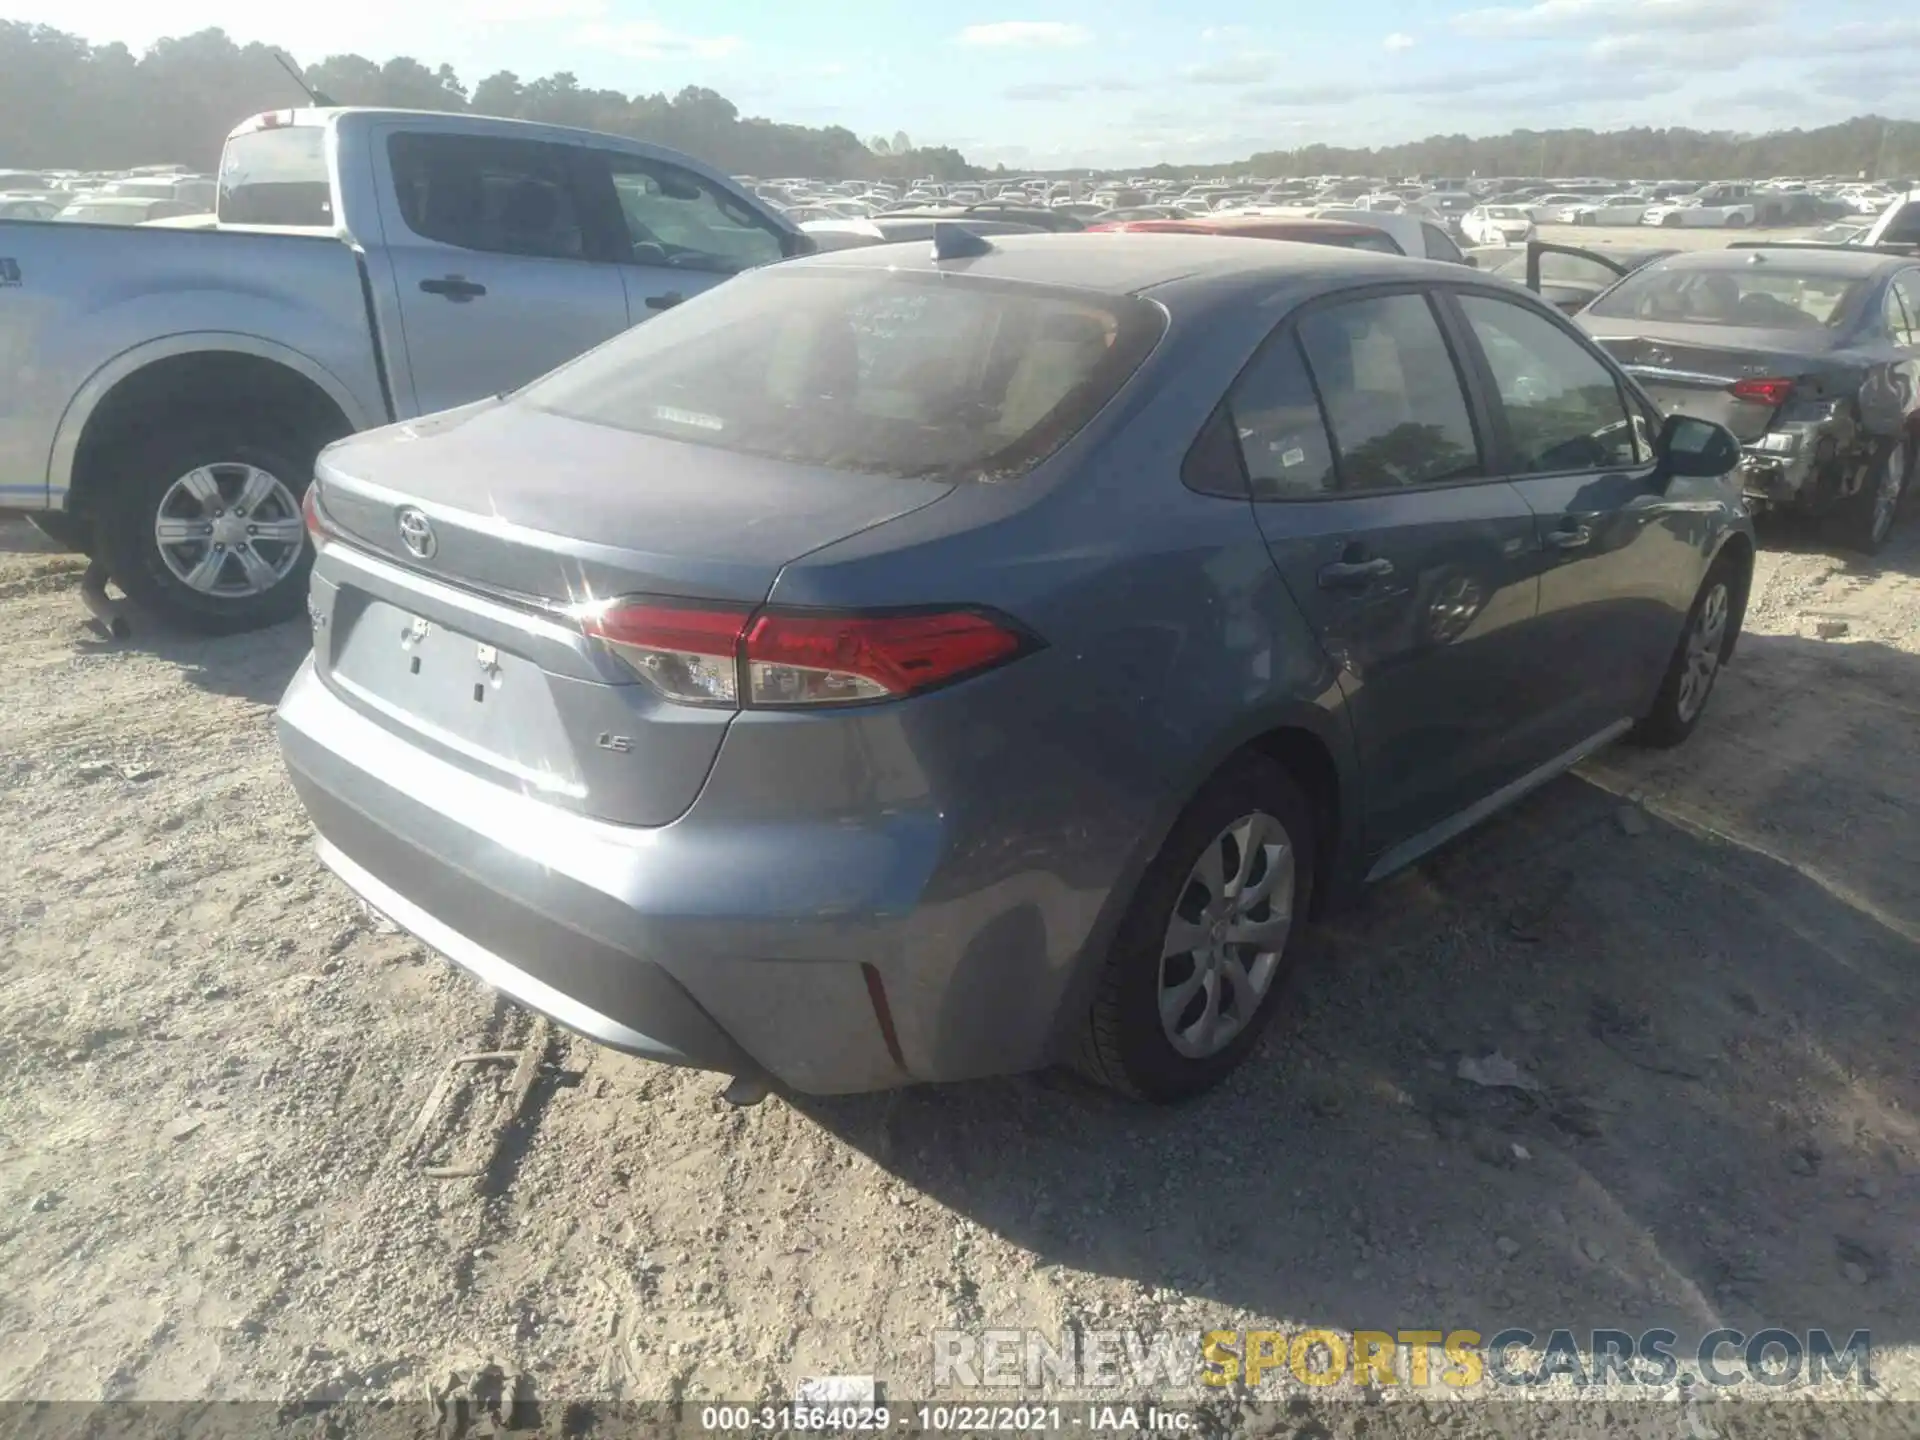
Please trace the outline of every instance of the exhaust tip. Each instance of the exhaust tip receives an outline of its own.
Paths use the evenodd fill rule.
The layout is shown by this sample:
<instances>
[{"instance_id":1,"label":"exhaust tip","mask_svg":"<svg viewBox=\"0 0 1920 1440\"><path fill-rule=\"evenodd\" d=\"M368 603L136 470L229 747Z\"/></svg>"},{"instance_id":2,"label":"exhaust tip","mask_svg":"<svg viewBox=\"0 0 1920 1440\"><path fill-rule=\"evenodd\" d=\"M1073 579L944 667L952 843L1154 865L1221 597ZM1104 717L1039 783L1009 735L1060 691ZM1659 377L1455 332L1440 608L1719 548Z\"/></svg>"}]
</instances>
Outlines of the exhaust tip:
<instances>
[{"instance_id":1,"label":"exhaust tip","mask_svg":"<svg viewBox=\"0 0 1920 1440\"><path fill-rule=\"evenodd\" d=\"M730 1105L741 1108L756 1106L766 1098L770 1088L765 1078L749 1076L734 1076L722 1092L721 1098Z\"/></svg>"}]
</instances>

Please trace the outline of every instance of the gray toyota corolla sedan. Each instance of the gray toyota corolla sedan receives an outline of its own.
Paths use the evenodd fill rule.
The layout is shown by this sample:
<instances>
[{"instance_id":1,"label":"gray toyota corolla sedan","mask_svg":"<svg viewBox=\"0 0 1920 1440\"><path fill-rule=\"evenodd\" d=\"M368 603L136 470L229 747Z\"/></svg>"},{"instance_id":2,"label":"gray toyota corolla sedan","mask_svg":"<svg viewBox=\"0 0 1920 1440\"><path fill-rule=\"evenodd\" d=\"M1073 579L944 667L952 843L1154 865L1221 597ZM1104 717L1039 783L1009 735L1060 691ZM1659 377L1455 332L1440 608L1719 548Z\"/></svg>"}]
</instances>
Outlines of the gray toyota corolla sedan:
<instances>
[{"instance_id":1,"label":"gray toyota corolla sedan","mask_svg":"<svg viewBox=\"0 0 1920 1440\"><path fill-rule=\"evenodd\" d=\"M1431 849L1619 735L1672 745L1691 732L1739 632L1754 552L1724 429L1659 413L1594 344L1526 291L1463 267L1261 240L1126 234L975 237L948 230L935 242L823 254L744 275L645 324L511 396L345 440L324 452L308 496L315 650L280 705L280 740L327 865L373 906L489 984L586 1035L635 1054L825 1094L1074 1064L1127 1094L1168 1101L1204 1090L1245 1057L1277 1001L1295 933L1317 910Z\"/></svg>"}]
</instances>

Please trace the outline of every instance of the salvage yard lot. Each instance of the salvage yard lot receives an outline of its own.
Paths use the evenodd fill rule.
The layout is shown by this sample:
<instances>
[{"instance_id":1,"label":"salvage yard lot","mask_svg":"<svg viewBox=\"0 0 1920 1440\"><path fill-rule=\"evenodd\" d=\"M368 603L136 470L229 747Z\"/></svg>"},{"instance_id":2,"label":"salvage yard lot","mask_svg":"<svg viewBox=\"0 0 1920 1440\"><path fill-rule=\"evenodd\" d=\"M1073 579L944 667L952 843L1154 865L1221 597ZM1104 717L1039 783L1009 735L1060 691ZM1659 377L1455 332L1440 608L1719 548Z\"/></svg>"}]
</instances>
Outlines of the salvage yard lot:
<instances>
[{"instance_id":1,"label":"salvage yard lot","mask_svg":"<svg viewBox=\"0 0 1920 1440\"><path fill-rule=\"evenodd\" d=\"M404 1396L491 1363L552 1399L786 1395L804 1374L878 1374L900 1398L927 1393L931 1331L951 1326L1469 1328L1871 1328L1881 1385L1920 1398L1920 1075L1913 1060L1920 982L1920 523L1911 514L1877 562L1843 559L1792 533L1765 535L1748 634L1693 742L1664 755L1612 750L1309 935L1292 1004L1256 1059L1198 1107L1147 1111L1053 1077L733 1110L715 1077L650 1067L543 1028L367 914L319 868L271 738L271 707L307 645L297 626L217 642L157 633L110 645L83 629L75 559L47 553L20 525L0 532L0 1274L0 1398ZM411 1148L416 1119L454 1056L515 1050L543 1045L526 1100L508 1116L509 1065L468 1065ZM1498 1049L1547 1086L1543 1096L1474 1087L1455 1076L1459 1060ZM422 1171L484 1163L477 1182Z\"/></svg>"}]
</instances>

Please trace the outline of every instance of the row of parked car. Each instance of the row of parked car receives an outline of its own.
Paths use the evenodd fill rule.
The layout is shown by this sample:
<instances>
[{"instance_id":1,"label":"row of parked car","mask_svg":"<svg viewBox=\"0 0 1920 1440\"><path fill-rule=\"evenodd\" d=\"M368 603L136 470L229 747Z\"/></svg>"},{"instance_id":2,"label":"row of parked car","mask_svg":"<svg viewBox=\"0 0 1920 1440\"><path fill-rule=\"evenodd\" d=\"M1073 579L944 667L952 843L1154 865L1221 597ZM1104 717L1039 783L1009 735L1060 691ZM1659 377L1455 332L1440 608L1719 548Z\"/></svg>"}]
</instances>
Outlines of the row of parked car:
<instances>
[{"instance_id":1,"label":"row of parked car","mask_svg":"<svg viewBox=\"0 0 1920 1440\"><path fill-rule=\"evenodd\" d=\"M1043 210L1069 223L1092 224L1151 219L1174 219L1231 210L1281 208L1306 213L1330 209L1408 213L1434 221L1468 244L1523 242L1542 224L1748 227L1856 222L1878 214L1914 185L1906 180L1877 183L1780 177L1764 181L1615 181L1588 177L1545 181L1436 179L1409 181L1324 176L1302 179L1250 182L1140 180L1117 186L1036 178L946 185L926 179L907 186L880 183L743 179L758 195L802 224L843 222L941 206Z\"/></svg>"},{"instance_id":2,"label":"row of parked car","mask_svg":"<svg viewBox=\"0 0 1920 1440\"><path fill-rule=\"evenodd\" d=\"M1739 635L1754 564L1753 503L1818 512L1864 549L1884 541L1920 450L1920 259L1899 246L1748 246L1622 261L1532 242L1514 284L1417 213L1179 215L1059 234L950 202L899 220L917 239L825 248L786 214L695 159L624 139L468 116L303 109L254 118L228 139L217 229L200 233L0 222L0 253L35 304L0 309L0 352L34 357L0 407L0 506L27 511L141 598L206 631L306 616L314 646L279 707L280 743L326 864L367 903L506 994L609 1046L739 1077L732 1094L857 1091L1070 1064L1132 1097L1177 1101L1219 1083L1251 1050L1280 1002L1297 930L1364 884L1400 869L1619 736L1672 746L1692 734ZM1578 307L1534 294L1553 256L1611 265L1615 280Z\"/></svg>"},{"instance_id":3,"label":"row of parked car","mask_svg":"<svg viewBox=\"0 0 1920 1440\"><path fill-rule=\"evenodd\" d=\"M90 224L129 225L186 219L213 211L217 187L215 179L179 165L155 165L110 172L11 170L0 167L0 220L52 220Z\"/></svg>"}]
</instances>

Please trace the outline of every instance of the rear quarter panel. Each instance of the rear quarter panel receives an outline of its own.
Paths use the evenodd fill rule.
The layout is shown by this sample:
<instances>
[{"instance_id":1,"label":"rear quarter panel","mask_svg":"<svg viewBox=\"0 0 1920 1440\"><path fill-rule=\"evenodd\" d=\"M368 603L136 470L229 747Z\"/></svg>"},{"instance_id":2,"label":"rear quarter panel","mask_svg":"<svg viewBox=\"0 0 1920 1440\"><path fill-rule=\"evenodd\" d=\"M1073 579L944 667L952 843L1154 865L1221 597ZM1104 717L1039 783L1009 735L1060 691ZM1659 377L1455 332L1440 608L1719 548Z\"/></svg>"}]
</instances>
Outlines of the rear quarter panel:
<instances>
[{"instance_id":1,"label":"rear quarter panel","mask_svg":"<svg viewBox=\"0 0 1920 1440\"><path fill-rule=\"evenodd\" d=\"M1246 500L1199 495L1181 484L1180 463L1215 403L1293 298L1282 291L1262 305L1184 308L1142 373L1077 439L1030 476L1001 485L964 484L940 503L790 564L773 587L774 603L831 606L978 604L998 609L1031 629L1045 647L994 673L903 705L873 708L853 723L731 730L701 807L746 781L732 761L815 778L805 809L843 804L857 777L881 775L889 813L937 816L942 851L930 861L899 956L875 962L937 1002L898 1006L902 1044L914 1069L948 1078L1044 1064L1066 1047L1138 880L1194 791L1237 748L1277 725L1307 729L1322 740L1348 792L1357 792L1351 740L1333 667L1291 603Z\"/></svg>"},{"instance_id":2,"label":"rear quarter panel","mask_svg":"<svg viewBox=\"0 0 1920 1440\"><path fill-rule=\"evenodd\" d=\"M0 372L10 379L0 390L0 502L24 508L59 508L64 499L80 435L91 412L117 382L157 358L201 351L231 351L267 357L300 372L327 392L357 429L384 419L384 407L356 258L347 245L331 237L19 222L0 224L0 255L12 280L0 289Z\"/></svg>"}]
</instances>

